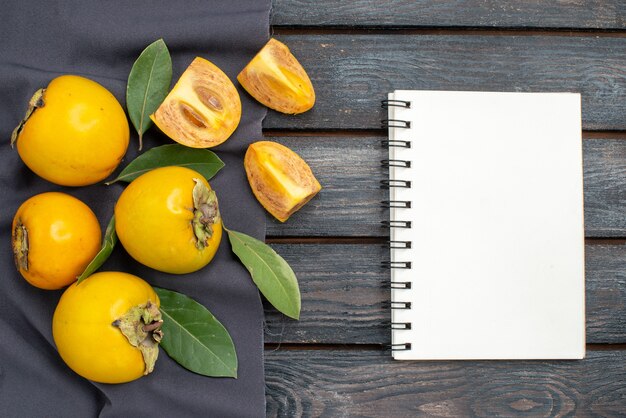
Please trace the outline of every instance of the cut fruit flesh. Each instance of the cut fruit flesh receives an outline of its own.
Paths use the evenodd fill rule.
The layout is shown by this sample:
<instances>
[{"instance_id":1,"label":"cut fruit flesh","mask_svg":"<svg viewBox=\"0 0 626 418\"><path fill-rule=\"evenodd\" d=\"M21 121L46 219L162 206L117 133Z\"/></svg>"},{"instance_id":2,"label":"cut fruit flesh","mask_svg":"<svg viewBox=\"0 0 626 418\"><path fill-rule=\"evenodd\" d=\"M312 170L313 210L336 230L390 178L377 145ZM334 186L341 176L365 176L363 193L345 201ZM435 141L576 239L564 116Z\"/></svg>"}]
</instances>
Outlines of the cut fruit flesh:
<instances>
[{"instance_id":1,"label":"cut fruit flesh","mask_svg":"<svg viewBox=\"0 0 626 418\"><path fill-rule=\"evenodd\" d=\"M268 107L286 114L297 114L309 110L315 104L315 93L311 82L307 74L301 65L291 53L286 45L274 39L270 40L239 74L237 79L247 92L257 100Z\"/></svg>"},{"instance_id":2,"label":"cut fruit flesh","mask_svg":"<svg viewBox=\"0 0 626 418\"><path fill-rule=\"evenodd\" d=\"M207 148L216 146L227 140L238 126L241 116L241 102L237 91L230 79L216 66L207 60L197 57L184 72L174 87L154 114L150 116L157 126L167 135L175 141L189 147L198 148Z\"/></svg>"},{"instance_id":3,"label":"cut fruit flesh","mask_svg":"<svg viewBox=\"0 0 626 418\"><path fill-rule=\"evenodd\" d=\"M290 149L280 144L269 141L260 141L250 145L245 155L244 164L249 183L255 196L265 209L281 222L285 222L292 214L298 210L321 190L321 186L304 160Z\"/></svg>"}]
</instances>

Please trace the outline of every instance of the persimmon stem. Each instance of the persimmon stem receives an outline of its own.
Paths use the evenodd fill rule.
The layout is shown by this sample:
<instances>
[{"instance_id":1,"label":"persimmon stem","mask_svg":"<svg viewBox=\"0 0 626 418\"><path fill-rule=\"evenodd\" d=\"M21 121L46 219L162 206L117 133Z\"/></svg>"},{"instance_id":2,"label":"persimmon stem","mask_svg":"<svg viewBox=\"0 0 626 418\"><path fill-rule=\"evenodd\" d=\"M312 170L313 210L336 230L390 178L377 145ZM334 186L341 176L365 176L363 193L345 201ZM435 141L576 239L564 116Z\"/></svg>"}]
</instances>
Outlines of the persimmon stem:
<instances>
[{"instance_id":1,"label":"persimmon stem","mask_svg":"<svg viewBox=\"0 0 626 418\"><path fill-rule=\"evenodd\" d=\"M143 326L142 328L144 332L151 332L158 329L162 326L163 322L162 320L159 320Z\"/></svg>"},{"instance_id":2,"label":"persimmon stem","mask_svg":"<svg viewBox=\"0 0 626 418\"><path fill-rule=\"evenodd\" d=\"M158 344L161 340L163 336L161 328L163 321L157 305L148 301L143 305L139 305L132 308L125 314L113 322L112 325L118 328L127 339L131 345L138 348L142 353L145 365L144 374L148 374L153 371L158 355Z\"/></svg>"}]
</instances>

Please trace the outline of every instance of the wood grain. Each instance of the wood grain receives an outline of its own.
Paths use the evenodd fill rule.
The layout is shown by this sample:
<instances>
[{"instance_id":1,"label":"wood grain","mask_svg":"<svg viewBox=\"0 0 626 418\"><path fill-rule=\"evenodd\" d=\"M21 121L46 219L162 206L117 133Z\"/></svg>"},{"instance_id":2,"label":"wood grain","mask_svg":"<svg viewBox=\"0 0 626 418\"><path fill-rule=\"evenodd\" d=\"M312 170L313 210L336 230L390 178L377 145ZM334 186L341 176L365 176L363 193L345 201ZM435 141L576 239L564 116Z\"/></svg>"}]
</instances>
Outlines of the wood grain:
<instances>
[{"instance_id":1,"label":"wood grain","mask_svg":"<svg viewBox=\"0 0 626 418\"><path fill-rule=\"evenodd\" d=\"M623 38L573 36L427 35L358 34L352 35L283 35L276 38L287 43L309 74L316 89L317 99L315 107L304 114L293 116L270 111L264 122L264 129L378 129L385 110L380 108L380 101L390 90L399 89L469 90L500 91L573 91L582 93L584 130L626 130L626 51Z\"/></svg>"},{"instance_id":2,"label":"wood grain","mask_svg":"<svg viewBox=\"0 0 626 418\"><path fill-rule=\"evenodd\" d=\"M589 236L607 237L616 236L626 236L626 140L587 140L583 141L585 214L586 232Z\"/></svg>"},{"instance_id":3,"label":"wood grain","mask_svg":"<svg viewBox=\"0 0 626 418\"><path fill-rule=\"evenodd\" d=\"M619 417L626 412L626 351L590 351L584 361L529 361L407 362L393 361L387 353L379 351L301 350L280 350L265 352L267 417L327 416L332 417L413 417L418 416L451 417L473 416L484 417L504 416L541 417L589 416Z\"/></svg>"},{"instance_id":4,"label":"wood grain","mask_svg":"<svg viewBox=\"0 0 626 418\"><path fill-rule=\"evenodd\" d=\"M388 259L388 250L381 245L372 244L272 244L273 248L289 262L298 277L302 295L302 312L300 321L293 321L277 313L266 303L266 341L272 343L371 344L390 344L389 310L382 308L381 303L390 299L389 291L380 285L389 278L388 270L380 268L380 261ZM586 269L587 343L626 343L626 242L619 244L595 244L586 246Z\"/></svg>"},{"instance_id":5,"label":"wood grain","mask_svg":"<svg viewBox=\"0 0 626 418\"><path fill-rule=\"evenodd\" d=\"M448 1L428 0L395 0L391 2L376 0L274 0L271 22L273 26L306 27L334 27L341 26L354 27L473 27L526 28L556 28L625 29L626 4L618 0L607 1L589 0L541 1L525 1L509 0L495 1L473 0L452 0Z\"/></svg>"},{"instance_id":6,"label":"wood grain","mask_svg":"<svg viewBox=\"0 0 626 418\"><path fill-rule=\"evenodd\" d=\"M387 192L380 189L378 181L386 177L386 171L380 167L380 160L386 157L386 151L380 148L380 137L273 137L269 139L282 143L299 153L309 164L323 187L322 191L303 208L283 224L268 217L267 236L356 236L379 237L388 235L388 231L380 227L380 221L388 217L387 212L380 208L380 201L387 199ZM585 225L587 237L626 237L626 140L602 138L583 141L584 159Z\"/></svg>"},{"instance_id":7,"label":"wood grain","mask_svg":"<svg viewBox=\"0 0 626 418\"><path fill-rule=\"evenodd\" d=\"M617 344L626 342L626 244L616 245L586 245L586 294L587 342L592 343L612 343Z\"/></svg>"}]
</instances>

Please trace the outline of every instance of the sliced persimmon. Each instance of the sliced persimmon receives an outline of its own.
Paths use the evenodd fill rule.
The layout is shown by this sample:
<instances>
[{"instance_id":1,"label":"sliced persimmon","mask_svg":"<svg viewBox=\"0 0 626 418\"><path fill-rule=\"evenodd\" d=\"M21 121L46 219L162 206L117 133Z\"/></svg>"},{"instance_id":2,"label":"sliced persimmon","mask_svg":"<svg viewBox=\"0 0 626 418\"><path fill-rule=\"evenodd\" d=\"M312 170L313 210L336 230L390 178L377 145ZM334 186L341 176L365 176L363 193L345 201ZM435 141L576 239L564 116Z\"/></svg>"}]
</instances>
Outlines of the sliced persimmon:
<instances>
[{"instance_id":1,"label":"sliced persimmon","mask_svg":"<svg viewBox=\"0 0 626 418\"><path fill-rule=\"evenodd\" d=\"M262 104L270 108L286 114L296 114L304 112L312 108L315 102L315 94L313 86L306 72L286 45L274 39L271 39L238 75L237 79L247 92Z\"/></svg>"},{"instance_id":2,"label":"sliced persimmon","mask_svg":"<svg viewBox=\"0 0 626 418\"><path fill-rule=\"evenodd\" d=\"M265 209L281 222L285 222L289 217L303 206L321 190L321 186L306 162L292 150L278 143L267 141L258 141L249 146L244 159L244 165L249 183L255 196Z\"/></svg>"},{"instance_id":3,"label":"sliced persimmon","mask_svg":"<svg viewBox=\"0 0 626 418\"><path fill-rule=\"evenodd\" d=\"M239 95L235 87L227 75L211 62L198 56L184 72L174 87L154 114L149 116L154 122L165 134L178 143L195 148L207 148L216 146L227 140L238 126L241 116L241 104Z\"/></svg>"}]
</instances>

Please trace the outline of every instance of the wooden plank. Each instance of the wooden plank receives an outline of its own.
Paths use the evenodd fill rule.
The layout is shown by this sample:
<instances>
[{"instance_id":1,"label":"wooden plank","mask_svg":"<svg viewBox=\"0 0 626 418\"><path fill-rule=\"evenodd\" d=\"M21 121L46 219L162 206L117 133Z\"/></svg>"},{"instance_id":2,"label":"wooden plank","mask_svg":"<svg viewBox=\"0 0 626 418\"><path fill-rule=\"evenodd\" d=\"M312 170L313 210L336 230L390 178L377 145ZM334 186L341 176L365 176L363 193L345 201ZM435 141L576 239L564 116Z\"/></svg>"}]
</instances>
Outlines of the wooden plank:
<instances>
[{"instance_id":1,"label":"wooden plank","mask_svg":"<svg viewBox=\"0 0 626 418\"><path fill-rule=\"evenodd\" d=\"M586 232L587 236L607 237L616 236L626 236L626 140L594 140L583 140L585 214Z\"/></svg>"},{"instance_id":2,"label":"wooden plank","mask_svg":"<svg viewBox=\"0 0 626 418\"><path fill-rule=\"evenodd\" d=\"M387 175L385 170L380 167L380 160L385 158L386 151L380 148L381 137L271 137L270 139L282 143L299 153L309 164L323 186L323 190L303 208L283 224L268 217L267 236L372 236L379 237L388 235L388 231L380 227L380 220L387 219L388 213L380 207L380 202L388 197L387 191L380 189L378 181ZM610 138L583 140L584 158L585 216L586 232L587 237L626 237L626 140Z\"/></svg>"},{"instance_id":3,"label":"wooden plank","mask_svg":"<svg viewBox=\"0 0 626 418\"><path fill-rule=\"evenodd\" d=\"M580 361L527 361L407 362L393 361L387 353L375 351L308 350L265 351L267 417L320 416L338 417L359 416L411 417L420 416L452 417L475 416L535 417L594 416L617 417L623 415L626 410L626 350L589 351L587 359Z\"/></svg>"},{"instance_id":4,"label":"wooden plank","mask_svg":"<svg viewBox=\"0 0 626 418\"><path fill-rule=\"evenodd\" d=\"M587 339L588 343L626 343L626 243L619 245L586 245L586 315L587 321L586 325Z\"/></svg>"},{"instance_id":5,"label":"wooden plank","mask_svg":"<svg viewBox=\"0 0 626 418\"><path fill-rule=\"evenodd\" d=\"M276 37L285 42L307 70L316 89L317 101L313 109L303 114L295 116L269 112L264 122L264 129L378 129L385 112L380 107L380 102L390 90L399 89L468 90L503 91L574 91L582 93L583 127L588 130L626 130L626 50L623 38L579 36L427 35L309 34L305 35L283 35Z\"/></svg>"},{"instance_id":6,"label":"wooden plank","mask_svg":"<svg viewBox=\"0 0 626 418\"><path fill-rule=\"evenodd\" d=\"M591 0L547 1L528 1L506 0L500 1L466 0L445 1L431 0L395 0L391 2L382 2L378 0L325 0L321 1L303 0L274 0L271 23L275 26L307 27L392 27L396 28L419 27L555 28L625 29L626 4L620 0L604 1Z\"/></svg>"},{"instance_id":7,"label":"wooden plank","mask_svg":"<svg viewBox=\"0 0 626 418\"><path fill-rule=\"evenodd\" d=\"M298 276L302 295L302 312L300 321L293 321L275 312L270 306L266 304L266 341L273 343L375 344L390 344L389 310L381 308L382 301L389 301L389 291L380 285L389 278L388 270L380 268L380 261L388 259L388 250L377 244L272 244L273 248L288 261ZM586 263L587 343L626 343L626 243L606 245L595 244L586 246Z\"/></svg>"},{"instance_id":8,"label":"wooden plank","mask_svg":"<svg viewBox=\"0 0 626 418\"><path fill-rule=\"evenodd\" d=\"M388 259L387 250L377 244L368 245L350 244L345 245L325 244L272 244L273 248L289 263L298 277L302 298L302 307L300 321L294 321L279 314L266 304L265 317L266 325L265 342L280 343L376 343L381 344L390 342L389 330L383 323L389 320L389 311L382 308L381 303L389 298L389 291L381 286L382 282L389 279L389 271L381 268L380 261Z\"/></svg>"}]
</instances>

